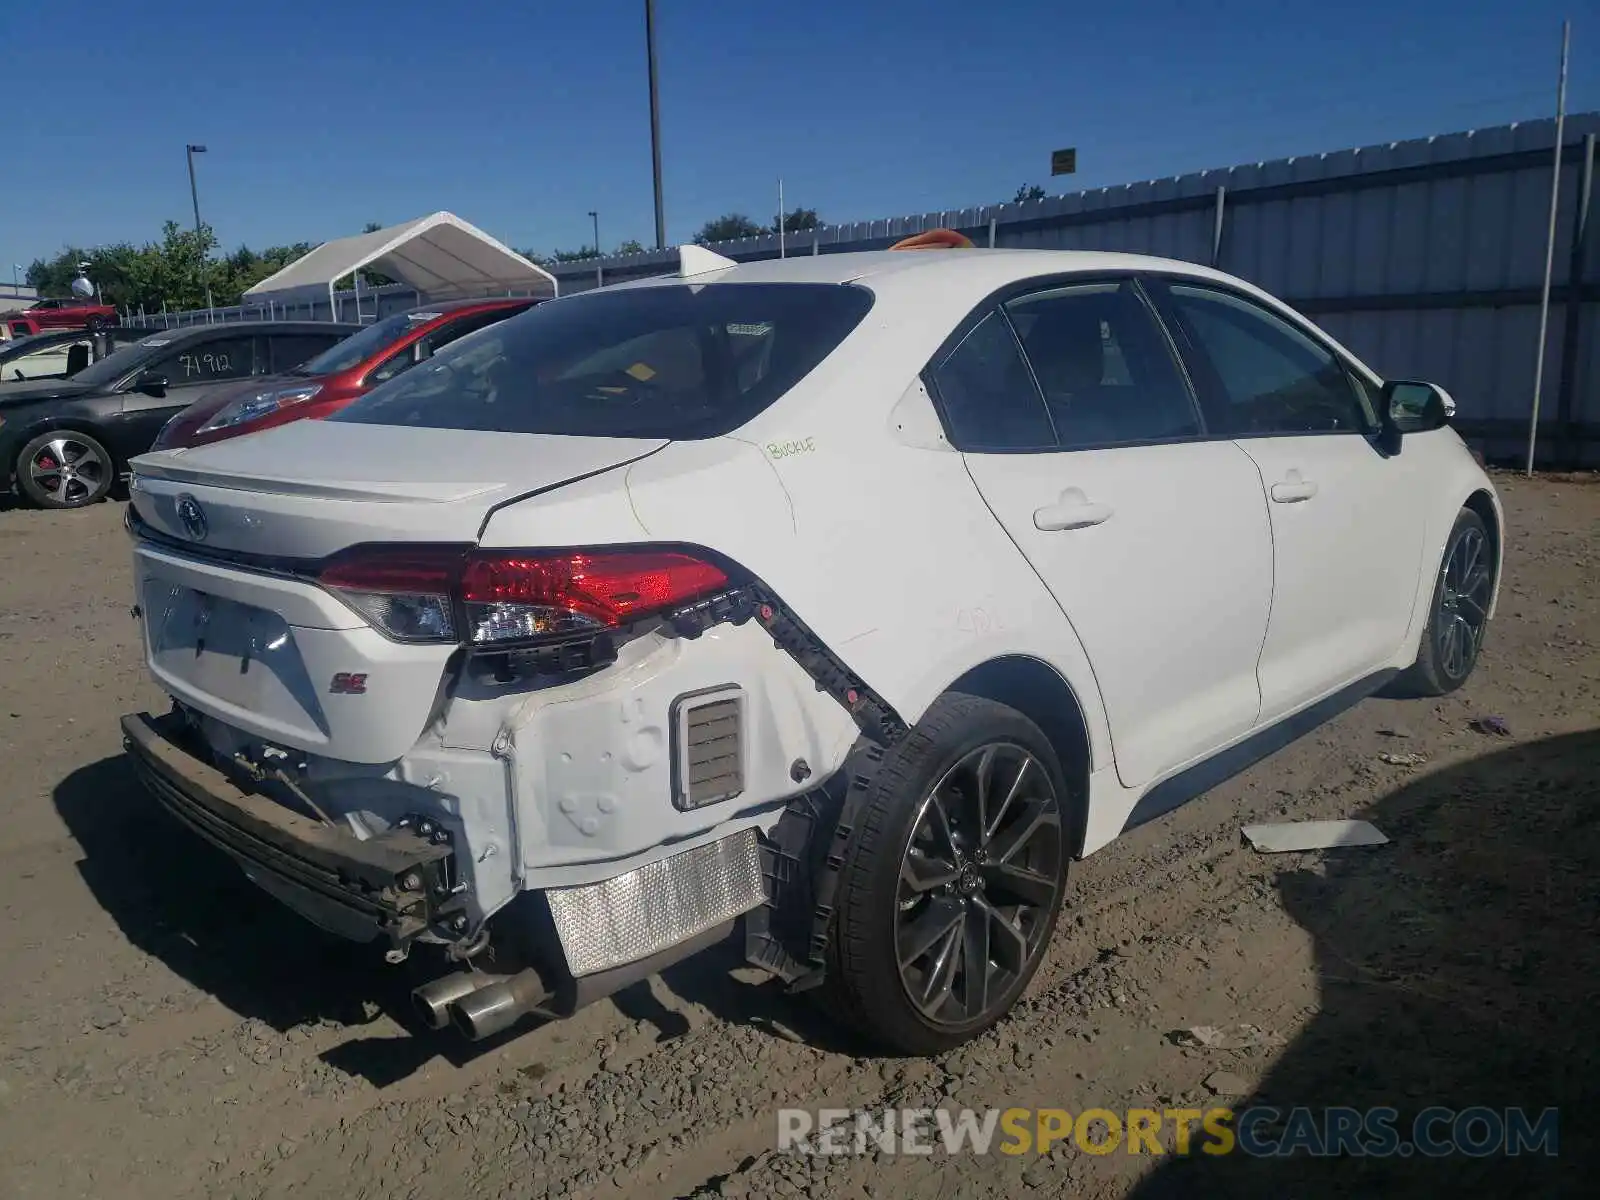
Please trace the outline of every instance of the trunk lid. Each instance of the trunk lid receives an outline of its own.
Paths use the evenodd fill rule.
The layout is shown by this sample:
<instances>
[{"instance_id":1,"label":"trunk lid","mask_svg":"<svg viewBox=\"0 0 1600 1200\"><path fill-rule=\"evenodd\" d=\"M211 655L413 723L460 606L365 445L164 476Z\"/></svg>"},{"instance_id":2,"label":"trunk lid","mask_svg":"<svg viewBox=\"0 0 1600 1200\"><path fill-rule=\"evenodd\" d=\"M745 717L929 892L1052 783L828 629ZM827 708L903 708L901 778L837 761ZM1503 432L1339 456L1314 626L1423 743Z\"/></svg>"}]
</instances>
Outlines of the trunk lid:
<instances>
[{"instance_id":1,"label":"trunk lid","mask_svg":"<svg viewBox=\"0 0 1600 1200\"><path fill-rule=\"evenodd\" d=\"M195 448L155 452L134 458L131 499L138 516L157 531L210 548L278 558L320 558L356 543L379 541L475 541L490 511L503 502L634 462L668 444L663 440L549 436L302 421ZM178 508L184 498L192 521L186 524ZM194 509L199 509L204 532L197 537Z\"/></svg>"},{"instance_id":2,"label":"trunk lid","mask_svg":"<svg viewBox=\"0 0 1600 1200\"><path fill-rule=\"evenodd\" d=\"M303 421L195 449L157 452L135 458L131 503L141 522L183 545L144 540L134 554L148 665L166 691L249 738L363 764L389 762L406 754L426 726L455 645L394 643L347 605L308 577L313 561L362 542L474 542L497 504L628 464L667 444L657 441L504 434Z\"/></svg>"}]
</instances>

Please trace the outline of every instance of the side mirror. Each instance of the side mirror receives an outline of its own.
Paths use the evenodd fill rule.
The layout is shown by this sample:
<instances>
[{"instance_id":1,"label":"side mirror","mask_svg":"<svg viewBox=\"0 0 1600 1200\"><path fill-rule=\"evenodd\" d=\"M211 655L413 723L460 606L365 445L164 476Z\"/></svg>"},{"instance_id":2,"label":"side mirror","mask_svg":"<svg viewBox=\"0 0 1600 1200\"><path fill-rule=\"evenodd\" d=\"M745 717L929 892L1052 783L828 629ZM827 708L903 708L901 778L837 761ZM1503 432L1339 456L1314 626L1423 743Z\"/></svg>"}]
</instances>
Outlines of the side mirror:
<instances>
[{"instance_id":1,"label":"side mirror","mask_svg":"<svg viewBox=\"0 0 1600 1200\"><path fill-rule=\"evenodd\" d=\"M1436 385L1419 381L1391 380L1384 384L1380 395L1382 434L1386 450L1398 454L1403 434L1436 431L1448 424L1455 411L1454 402L1444 390Z\"/></svg>"},{"instance_id":2,"label":"side mirror","mask_svg":"<svg viewBox=\"0 0 1600 1200\"><path fill-rule=\"evenodd\" d=\"M132 390L156 397L164 397L170 382L167 377L155 371L145 371L136 376L132 384Z\"/></svg>"}]
</instances>

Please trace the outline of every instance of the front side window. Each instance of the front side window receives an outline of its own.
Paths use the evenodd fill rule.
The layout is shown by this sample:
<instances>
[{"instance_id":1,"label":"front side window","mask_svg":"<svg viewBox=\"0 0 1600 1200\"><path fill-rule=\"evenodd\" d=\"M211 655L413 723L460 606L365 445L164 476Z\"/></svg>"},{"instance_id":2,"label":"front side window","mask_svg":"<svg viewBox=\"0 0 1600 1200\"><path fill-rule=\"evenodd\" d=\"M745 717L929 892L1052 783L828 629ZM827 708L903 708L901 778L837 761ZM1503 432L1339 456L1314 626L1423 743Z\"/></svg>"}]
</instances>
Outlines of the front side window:
<instances>
[{"instance_id":1,"label":"front side window","mask_svg":"<svg viewBox=\"0 0 1600 1200\"><path fill-rule=\"evenodd\" d=\"M960 450L979 452L1049 451L1057 448L1056 434L1008 321L997 308L981 319L956 347L932 368L931 378L951 444Z\"/></svg>"},{"instance_id":2,"label":"front side window","mask_svg":"<svg viewBox=\"0 0 1600 1200\"><path fill-rule=\"evenodd\" d=\"M1012 300L1005 305L1044 397L1063 450L1194 437L1200 433L1199 420L1187 387L1159 329L1131 280L1066 286Z\"/></svg>"},{"instance_id":3,"label":"front side window","mask_svg":"<svg viewBox=\"0 0 1600 1200\"><path fill-rule=\"evenodd\" d=\"M1356 389L1342 363L1332 352L1282 318L1241 297L1211 288L1174 283L1167 288L1175 314L1202 362L1196 374L1210 384L1201 388L1208 426L1213 433L1231 437L1338 432L1371 433L1377 421L1364 395Z\"/></svg>"},{"instance_id":4,"label":"front side window","mask_svg":"<svg viewBox=\"0 0 1600 1200\"><path fill-rule=\"evenodd\" d=\"M477 333L379 387L329 419L344 422L560 435L687 439L718 437L745 424L805 377L845 339L872 307L872 293L850 284L673 284L595 292L544 303ZM753 368L752 349L765 350Z\"/></svg>"}]
</instances>

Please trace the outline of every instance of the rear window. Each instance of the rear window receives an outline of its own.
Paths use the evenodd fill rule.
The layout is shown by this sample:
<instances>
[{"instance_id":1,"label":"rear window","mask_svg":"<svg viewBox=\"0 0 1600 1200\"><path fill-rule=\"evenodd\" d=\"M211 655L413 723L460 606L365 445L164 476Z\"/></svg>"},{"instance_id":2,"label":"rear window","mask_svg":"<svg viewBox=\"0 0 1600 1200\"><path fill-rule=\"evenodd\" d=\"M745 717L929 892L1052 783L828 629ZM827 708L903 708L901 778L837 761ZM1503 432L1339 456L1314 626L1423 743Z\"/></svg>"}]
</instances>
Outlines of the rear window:
<instances>
[{"instance_id":1,"label":"rear window","mask_svg":"<svg viewBox=\"0 0 1600 1200\"><path fill-rule=\"evenodd\" d=\"M329 419L343 422L559 435L687 439L721 436L748 422L814 369L860 322L873 305L870 291L849 284L713 284L656 286L582 295L544 304L472 336L363 397Z\"/></svg>"}]
</instances>

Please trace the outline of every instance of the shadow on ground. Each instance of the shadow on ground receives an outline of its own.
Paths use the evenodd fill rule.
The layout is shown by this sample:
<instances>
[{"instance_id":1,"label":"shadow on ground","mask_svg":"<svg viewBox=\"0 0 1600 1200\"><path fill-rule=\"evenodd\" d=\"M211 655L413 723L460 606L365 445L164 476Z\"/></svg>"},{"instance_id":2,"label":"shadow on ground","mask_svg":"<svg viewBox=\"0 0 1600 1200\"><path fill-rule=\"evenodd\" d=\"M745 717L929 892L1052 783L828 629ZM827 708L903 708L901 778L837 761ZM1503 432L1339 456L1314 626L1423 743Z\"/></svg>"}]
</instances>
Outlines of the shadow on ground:
<instances>
[{"instance_id":1,"label":"shadow on ground","mask_svg":"<svg viewBox=\"0 0 1600 1200\"><path fill-rule=\"evenodd\" d=\"M320 1021L350 1028L354 1037L322 1055L329 1065L383 1087L404 1078L438 1056L459 1066L538 1027L534 1020L480 1043L468 1042L453 1030L429 1031L412 1013L410 990L448 968L441 957L422 947L403 968L384 963L380 944L357 945L321 931L248 882L233 861L177 823L145 791L124 759L116 756L75 771L54 790L56 808L84 854L78 870L96 898L132 943L243 1017L258 1019L281 1031ZM843 1035L814 1006L784 994L780 986L745 983L730 974L742 961L732 941L665 971L663 981L674 996L709 1009L718 1019L750 1025L779 1037L831 1046ZM661 1002L645 982L619 992L611 1000L628 1019L654 1026L662 1042L688 1031L688 1020ZM384 1013L405 1028L407 1034L364 1032Z\"/></svg>"},{"instance_id":2,"label":"shadow on ground","mask_svg":"<svg viewBox=\"0 0 1600 1200\"><path fill-rule=\"evenodd\" d=\"M706 1008L715 1019L731 1025L744 1025L766 1036L803 1044L822 1051L856 1057L885 1057L884 1048L870 1044L856 1032L829 1017L818 992L791 993L785 983L771 976L752 981L760 973L746 965L742 930L732 939L662 971L660 980L675 996Z\"/></svg>"},{"instance_id":3,"label":"shadow on ground","mask_svg":"<svg viewBox=\"0 0 1600 1200\"><path fill-rule=\"evenodd\" d=\"M1419 779L1363 813L1394 840L1382 850L1329 853L1325 870L1287 869L1276 880L1284 907L1315 937L1322 1012L1287 1050L1253 1096L1234 1102L1236 1114L1257 1105L1278 1108L1285 1117L1256 1127L1265 1142L1293 1132L1289 1109L1386 1106L1398 1110L1397 1133L1409 1142L1414 1118L1429 1107L1524 1109L1534 1121L1545 1109L1559 1108L1558 1154L1467 1156L1252 1157L1242 1153L1167 1159L1133 1191L1138 1200L1205 1195L1280 1197L1591 1194L1600 1154L1586 1101L1600 1093L1600 747L1600 730L1511 748ZM1427 1131L1448 1139L1448 1119ZM1481 1138L1488 1128L1479 1122L1465 1134Z\"/></svg>"},{"instance_id":4,"label":"shadow on ground","mask_svg":"<svg viewBox=\"0 0 1600 1200\"><path fill-rule=\"evenodd\" d=\"M385 1012L415 1037L363 1037L326 1055L331 1064L383 1086L407 1075L438 1055L460 1064L482 1053L496 1043L469 1043L449 1030L446 1037L424 1029L412 1014L409 989L444 968L438 962L394 968L383 961L380 944L360 945L324 933L249 883L233 861L182 827L149 796L123 758L116 756L79 769L55 788L55 806L84 854L78 868L87 885L130 942L243 1017L258 1019L281 1031L309 1023L326 1022L356 1029L369 1026Z\"/></svg>"}]
</instances>

